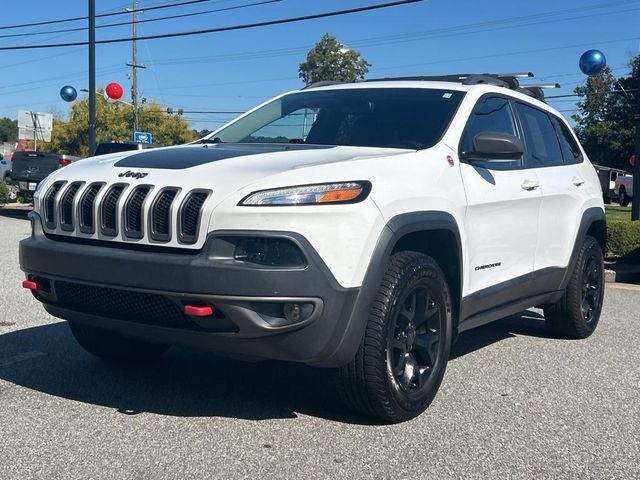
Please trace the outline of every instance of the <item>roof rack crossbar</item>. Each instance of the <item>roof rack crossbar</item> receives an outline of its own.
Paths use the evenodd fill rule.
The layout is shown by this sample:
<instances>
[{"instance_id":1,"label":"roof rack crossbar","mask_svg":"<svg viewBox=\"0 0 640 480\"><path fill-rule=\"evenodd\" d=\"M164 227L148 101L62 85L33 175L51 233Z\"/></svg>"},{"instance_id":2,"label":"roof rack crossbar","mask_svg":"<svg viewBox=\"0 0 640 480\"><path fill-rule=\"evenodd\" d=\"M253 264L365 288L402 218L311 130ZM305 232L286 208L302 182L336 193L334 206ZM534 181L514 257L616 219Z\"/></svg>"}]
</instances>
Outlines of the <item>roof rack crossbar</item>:
<instances>
[{"instance_id":1,"label":"roof rack crossbar","mask_svg":"<svg viewBox=\"0 0 640 480\"><path fill-rule=\"evenodd\" d=\"M524 94L546 103L544 89L551 89L560 88L560 83L551 83L549 84L530 84L522 85L517 91Z\"/></svg>"}]
</instances>

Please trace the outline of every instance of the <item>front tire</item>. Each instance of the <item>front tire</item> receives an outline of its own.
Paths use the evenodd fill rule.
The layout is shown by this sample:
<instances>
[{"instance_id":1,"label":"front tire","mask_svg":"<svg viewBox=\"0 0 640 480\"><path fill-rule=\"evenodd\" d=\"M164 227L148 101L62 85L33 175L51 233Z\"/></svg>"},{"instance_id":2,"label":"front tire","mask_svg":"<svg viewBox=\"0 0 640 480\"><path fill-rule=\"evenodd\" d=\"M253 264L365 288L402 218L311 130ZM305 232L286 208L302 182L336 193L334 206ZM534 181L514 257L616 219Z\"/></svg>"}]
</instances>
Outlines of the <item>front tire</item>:
<instances>
[{"instance_id":1,"label":"front tire","mask_svg":"<svg viewBox=\"0 0 640 480\"><path fill-rule=\"evenodd\" d=\"M429 256L414 252L400 252L392 256L370 311L364 338L354 359L339 370L340 394L347 405L358 412L390 422L402 422L418 416L430 405L438 390L444 375L451 348L453 324L450 294L446 279L438 264Z\"/></svg>"},{"instance_id":2,"label":"front tire","mask_svg":"<svg viewBox=\"0 0 640 480\"><path fill-rule=\"evenodd\" d=\"M589 337L595 330L598 324L602 308L604 292L604 260L601 247L595 238L587 235L580 250L576 264L562 298L558 303L544 308L545 319L547 326L553 333L570 338L581 339Z\"/></svg>"},{"instance_id":3,"label":"front tire","mask_svg":"<svg viewBox=\"0 0 640 480\"><path fill-rule=\"evenodd\" d=\"M74 337L81 347L89 353L98 357L121 362L139 362L152 360L162 355L171 346L164 344L154 344L122 336L114 332L73 322L69 322L70 329Z\"/></svg>"}]
</instances>

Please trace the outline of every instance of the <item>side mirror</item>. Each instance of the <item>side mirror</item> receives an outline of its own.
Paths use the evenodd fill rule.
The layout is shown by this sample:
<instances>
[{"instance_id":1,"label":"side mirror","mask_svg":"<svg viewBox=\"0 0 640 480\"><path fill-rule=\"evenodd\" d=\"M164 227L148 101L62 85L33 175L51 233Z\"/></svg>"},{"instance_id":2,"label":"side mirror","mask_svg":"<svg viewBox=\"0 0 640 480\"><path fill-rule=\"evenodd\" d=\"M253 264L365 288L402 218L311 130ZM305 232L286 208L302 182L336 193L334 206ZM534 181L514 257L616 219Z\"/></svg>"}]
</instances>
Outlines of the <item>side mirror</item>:
<instances>
[{"instance_id":1,"label":"side mirror","mask_svg":"<svg viewBox=\"0 0 640 480\"><path fill-rule=\"evenodd\" d=\"M484 160L488 161L495 160L519 160L522 156L524 152L524 146L522 142L519 138L509 134L494 132L478 133L474 138L473 143L474 151L466 154L467 159L472 160Z\"/></svg>"}]
</instances>

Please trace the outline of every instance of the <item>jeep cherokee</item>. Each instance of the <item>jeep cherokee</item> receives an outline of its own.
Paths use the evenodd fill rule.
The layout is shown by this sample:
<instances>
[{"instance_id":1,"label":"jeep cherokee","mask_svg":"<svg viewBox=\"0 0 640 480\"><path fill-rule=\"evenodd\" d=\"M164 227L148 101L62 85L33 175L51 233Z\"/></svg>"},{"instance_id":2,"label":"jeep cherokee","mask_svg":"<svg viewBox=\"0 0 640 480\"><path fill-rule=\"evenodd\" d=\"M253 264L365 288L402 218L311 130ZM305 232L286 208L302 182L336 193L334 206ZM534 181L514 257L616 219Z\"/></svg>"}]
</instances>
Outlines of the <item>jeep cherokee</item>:
<instances>
[{"instance_id":1,"label":"jeep cherokee","mask_svg":"<svg viewBox=\"0 0 640 480\"><path fill-rule=\"evenodd\" d=\"M36 190L31 235L20 243L20 264L27 277L23 283L52 315L67 320L78 343L97 356L124 361L158 356L173 344L195 346L231 355L277 359L336 369L340 394L352 408L388 421L400 422L419 415L432 401L443 379L451 347L458 333L535 306L543 307L547 325L557 334L584 339L596 329L603 302L603 253L606 231L602 194L596 172L564 118L545 103L538 88L521 86L513 75L457 75L317 85L279 96L237 118L200 141L188 145L108 155L75 163L49 176Z\"/></svg>"}]
</instances>

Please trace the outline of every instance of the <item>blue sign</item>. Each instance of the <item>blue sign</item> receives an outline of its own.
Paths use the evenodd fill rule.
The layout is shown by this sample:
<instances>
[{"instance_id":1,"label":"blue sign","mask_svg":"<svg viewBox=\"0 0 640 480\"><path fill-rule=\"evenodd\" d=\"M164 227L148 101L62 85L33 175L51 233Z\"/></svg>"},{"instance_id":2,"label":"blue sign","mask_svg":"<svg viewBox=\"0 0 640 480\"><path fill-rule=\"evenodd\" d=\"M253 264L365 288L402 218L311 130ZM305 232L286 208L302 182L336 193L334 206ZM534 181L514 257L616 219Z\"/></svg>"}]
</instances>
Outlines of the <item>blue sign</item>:
<instances>
[{"instance_id":1,"label":"blue sign","mask_svg":"<svg viewBox=\"0 0 640 480\"><path fill-rule=\"evenodd\" d=\"M138 143L151 144L152 142L152 134L148 132L134 132L134 141Z\"/></svg>"}]
</instances>

